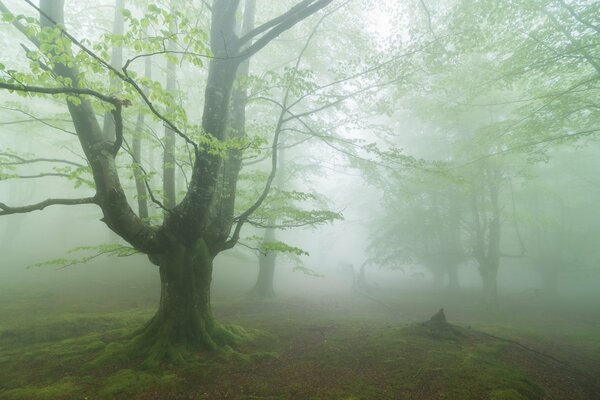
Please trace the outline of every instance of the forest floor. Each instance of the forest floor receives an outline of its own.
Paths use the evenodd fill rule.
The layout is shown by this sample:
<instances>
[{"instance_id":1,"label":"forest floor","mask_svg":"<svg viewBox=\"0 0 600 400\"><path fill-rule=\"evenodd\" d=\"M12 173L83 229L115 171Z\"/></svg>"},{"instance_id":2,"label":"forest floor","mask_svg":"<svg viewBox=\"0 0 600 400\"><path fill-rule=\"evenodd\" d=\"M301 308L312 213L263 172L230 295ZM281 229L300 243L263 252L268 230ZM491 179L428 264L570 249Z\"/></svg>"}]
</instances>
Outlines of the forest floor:
<instances>
[{"instance_id":1,"label":"forest floor","mask_svg":"<svg viewBox=\"0 0 600 400\"><path fill-rule=\"evenodd\" d=\"M562 311L555 308L520 307L516 301L493 313L482 309L474 293L445 299L426 292L398 294L381 290L319 298L319 302L298 297L279 297L271 301L251 301L244 297L221 296L214 301L215 314L219 321L243 326L258 333L255 339L226 352L198 354L195 362L181 366L166 366L153 370L142 369L134 360L98 369L86 369L85 365L126 334L138 327L152 315L156 300L152 295L124 293L104 296L102 302L92 293L82 296L15 289L0 291L0 399L348 399L487 399L491 400L554 399L600 399L600 320L597 315ZM450 337L437 337L421 323L436 312L440 305L444 305L449 322L456 324L459 333Z\"/></svg>"}]
</instances>

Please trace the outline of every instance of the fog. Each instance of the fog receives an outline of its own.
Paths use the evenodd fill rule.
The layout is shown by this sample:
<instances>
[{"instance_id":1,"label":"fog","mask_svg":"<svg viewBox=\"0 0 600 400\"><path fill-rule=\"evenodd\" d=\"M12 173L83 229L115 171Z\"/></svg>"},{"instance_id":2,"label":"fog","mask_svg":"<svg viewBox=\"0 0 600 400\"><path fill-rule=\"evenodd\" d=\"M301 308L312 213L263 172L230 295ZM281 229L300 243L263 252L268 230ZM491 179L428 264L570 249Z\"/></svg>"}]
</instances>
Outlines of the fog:
<instances>
[{"instance_id":1,"label":"fog","mask_svg":"<svg viewBox=\"0 0 600 400\"><path fill-rule=\"evenodd\" d=\"M600 149L598 145L600 56L599 5L585 0L544 2L315 0L270 2L255 0L173 1L1 0L0 71L0 399L128 398L253 399L594 399L600 374Z\"/></svg>"}]
</instances>

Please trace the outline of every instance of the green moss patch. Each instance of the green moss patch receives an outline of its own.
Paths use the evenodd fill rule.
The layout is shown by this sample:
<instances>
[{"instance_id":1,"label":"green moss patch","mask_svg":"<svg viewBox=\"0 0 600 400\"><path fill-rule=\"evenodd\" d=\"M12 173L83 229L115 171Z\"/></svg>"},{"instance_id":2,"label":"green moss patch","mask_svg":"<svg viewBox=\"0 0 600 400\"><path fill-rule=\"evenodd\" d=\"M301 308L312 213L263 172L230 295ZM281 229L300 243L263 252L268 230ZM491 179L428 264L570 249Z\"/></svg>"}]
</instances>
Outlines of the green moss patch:
<instances>
[{"instance_id":1,"label":"green moss patch","mask_svg":"<svg viewBox=\"0 0 600 400\"><path fill-rule=\"evenodd\" d=\"M495 339L476 330L455 326L450 334L433 330L422 324L391 326L377 320L314 312L270 304L272 311L262 316L256 304L237 304L239 311L245 318L224 317L223 332L234 347L222 352L206 351L194 352L181 364L163 364L142 368L143 360L132 357L115 357L124 354L130 333L141 325L141 313L111 315L93 314L80 319L64 316L69 324L83 323L79 331L66 338L60 333L53 341L47 336L34 336L0 339L0 399L112 399L145 400L153 398L228 399L393 399L536 400L544 398L547 381L540 381L518 362L522 358L528 359L528 365L547 372L545 377L556 380L571 372L550 361L506 341ZM42 331L55 329L57 320L34 322ZM103 355L107 356L107 363L93 363ZM252 319L242 312L247 309L255 312ZM227 304L228 311L234 310L235 304ZM228 323L242 323L242 328ZM497 334L509 335L506 330Z\"/></svg>"},{"instance_id":2,"label":"green moss patch","mask_svg":"<svg viewBox=\"0 0 600 400\"><path fill-rule=\"evenodd\" d=\"M60 382L58 383L39 388L20 388L9 390L4 392L0 392L0 398L8 400L49 400L72 399L79 388L71 382Z\"/></svg>"}]
</instances>

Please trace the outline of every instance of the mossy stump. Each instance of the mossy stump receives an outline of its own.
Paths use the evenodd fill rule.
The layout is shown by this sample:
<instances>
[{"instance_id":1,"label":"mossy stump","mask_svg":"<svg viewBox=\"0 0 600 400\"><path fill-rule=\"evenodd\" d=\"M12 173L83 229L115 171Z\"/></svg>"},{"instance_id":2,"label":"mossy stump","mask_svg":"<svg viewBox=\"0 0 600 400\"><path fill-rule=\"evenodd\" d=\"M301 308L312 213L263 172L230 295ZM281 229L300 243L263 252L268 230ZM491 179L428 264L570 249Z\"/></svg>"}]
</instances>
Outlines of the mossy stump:
<instances>
[{"instance_id":1,"label":"mossy stump","mask_svg":"<svg viewBox=\"0 0 600 400\"><path fill-rule=\"evenodd\" d=\"M465 336L464 335L459 328L447 322L447 321L443 307L438 312L431 317L427 322L422 323L423 333L435 339L444 340L457 340Z\"/></svg>"}]
</instances>

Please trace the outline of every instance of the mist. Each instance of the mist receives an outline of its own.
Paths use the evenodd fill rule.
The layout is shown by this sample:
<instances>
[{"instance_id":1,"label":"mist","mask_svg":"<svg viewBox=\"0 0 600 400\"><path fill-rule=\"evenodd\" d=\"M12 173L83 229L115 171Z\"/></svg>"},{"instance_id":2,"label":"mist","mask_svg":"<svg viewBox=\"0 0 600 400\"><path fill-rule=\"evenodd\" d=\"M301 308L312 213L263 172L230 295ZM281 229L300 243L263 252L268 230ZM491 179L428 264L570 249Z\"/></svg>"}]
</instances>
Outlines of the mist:
<instances>
[{"instance_id":1,"label":"mist","mask_svg":"<svg viewBox=\"0 0 600 400\"><path fill-rule=\"evenodd\" d=\"M0 329L0 399L596 399L600 390L600 180L599 113L600 41L597 3L583 0L530 2L452 1L294 0L134 1L0 0Z\"/></svg>"}]
</instances>

